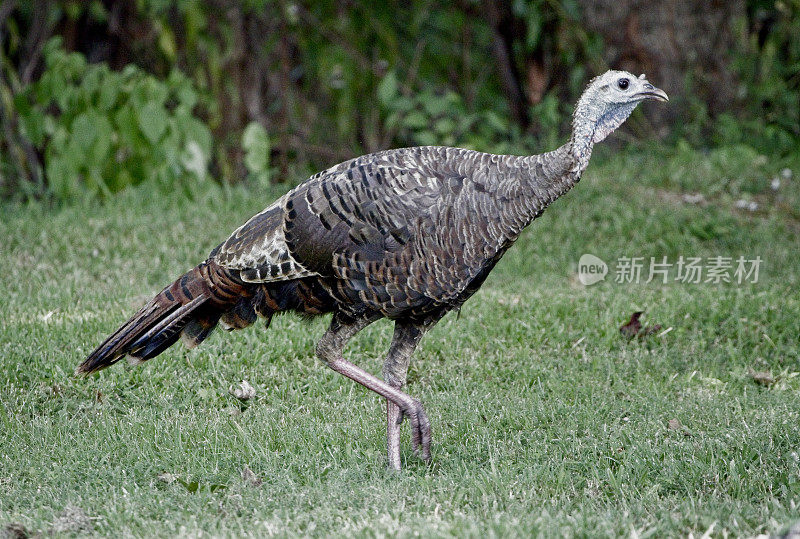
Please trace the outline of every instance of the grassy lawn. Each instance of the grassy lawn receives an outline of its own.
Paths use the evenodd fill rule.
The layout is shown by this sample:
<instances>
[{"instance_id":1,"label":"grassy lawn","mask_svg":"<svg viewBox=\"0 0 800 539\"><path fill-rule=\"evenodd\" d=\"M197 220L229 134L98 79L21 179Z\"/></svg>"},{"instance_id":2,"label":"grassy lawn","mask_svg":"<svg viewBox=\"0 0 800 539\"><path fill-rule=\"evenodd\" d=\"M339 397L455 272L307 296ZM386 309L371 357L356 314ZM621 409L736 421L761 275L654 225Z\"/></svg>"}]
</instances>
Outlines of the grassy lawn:
<instances>
[{"instance_id":1,"label":"grassy lawn","mask_svg":"<svg viewBox=\"0 0 800 539\"><path fill-rule=\"evenodd\" d=\"M433 463L426 467L411 454L407 429L404 433L404 471L397 475L385 469L383 401L321 365L312 351L328 320L304 322L289 316L234 334L218 333L192 352L179 346L138 368L119 365L87 380L73 378L72 371L88 352L165 284L200 260L233 229L279 194L203 188L189 201L176 194L129 192L105 204L1 206L0 358L0 528L15 523L32 533L69 532L133 536L391 534L502 536L510 533L579 536L612 535L752 535L779 531L795 521L800 510L800 176L773 190L769 182L781 167L733 147L703 155L684 150L662 155L629 154L594 163L580 184L531 226L460 315L449 314L423 341L411 366L409 392L424 402L433 426ZM614 267L619 257L669 258L720 256L763 259L757 284L615 283ZM362 332L348 348L349 357L377 374L391 335L391 324L383 321ZM589 252L610 264L607 280L586 288L576 281L577 260ZM643 321L663 328L645 339L624 340L617 329L635 310L646 310ZM242 403L229 393L243 379L257 388L256 398ZM771 373L772 385L757 384L752 371ZM739 198L758 203L755 211L736 207ZM241 478L246 466L258 480Z\"/></svg>"}]
</instances>

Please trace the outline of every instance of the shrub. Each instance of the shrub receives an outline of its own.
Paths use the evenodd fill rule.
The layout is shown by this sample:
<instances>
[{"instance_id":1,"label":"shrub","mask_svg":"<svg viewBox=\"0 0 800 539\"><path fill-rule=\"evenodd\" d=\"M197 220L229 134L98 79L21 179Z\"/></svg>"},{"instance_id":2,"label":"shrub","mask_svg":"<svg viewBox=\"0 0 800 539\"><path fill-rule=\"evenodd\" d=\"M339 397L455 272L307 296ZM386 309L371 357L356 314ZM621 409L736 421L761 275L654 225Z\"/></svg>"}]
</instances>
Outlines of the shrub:
<instances>
[{"instance_id":1,"label":"shrub","mask_svg":"<svg viewBox=\"0 0 800 539\"><path fill-rule=\"evenodd\" d=\"M150 182L167 190L189 187L190 183L206 179L212 147L212 134L194 112L200 97L192 82L177 70L173 70L165 80L160 80L131 65L116 73L105 64L89 64L81 54L64 52L59 38L53 38L44 49L45 69L41 78L15 97L14 104L21 133L43 157L47 190L61 201L87 195L104 196L133 185Z\"/></svg>"}]
</instances>

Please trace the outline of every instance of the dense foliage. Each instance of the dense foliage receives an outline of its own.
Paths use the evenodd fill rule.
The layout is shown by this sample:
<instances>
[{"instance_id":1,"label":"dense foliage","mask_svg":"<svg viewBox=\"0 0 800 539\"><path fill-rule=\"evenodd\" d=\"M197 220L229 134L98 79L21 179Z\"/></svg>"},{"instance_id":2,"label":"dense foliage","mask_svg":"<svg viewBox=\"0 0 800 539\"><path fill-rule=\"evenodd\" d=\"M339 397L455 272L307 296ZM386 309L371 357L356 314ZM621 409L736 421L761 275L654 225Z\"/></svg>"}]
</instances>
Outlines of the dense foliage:
<instances>
[{"instance_id":1,"label":"dense foliage","mask_svg":"<svg viewBox=\"0 0 800 539\"><path fill-rule=\"evenodd\" d=\"M717 142L749 142L765 152L775 151L798 152L800 136L800 1L774 2L760 0L752 2L752 31L748 31L743 20L738 21L742 42L733 55L732 69L739 76L741 100L747 105L742 115L732 111L716 118L718 136Z\"/></svg>"},{"instance_id":2,"label":"dense foliage","mask_svg":"<svg viewBox=\"0 0 800 539\"><path fill-rule=\"evenodd\" d=\"M133 64L119 72L111 71L105 63L88 64L80 53L64 53L59 39L53 39L44 50L45 68L40 79L27 87L14 99L21 133L36 147L44 151L45 174L51 191L59 198L70 199L84 191L103 195L152 178L156 184L169 187L179 184L184 178L205 179L212 141L210 130L192 114L199 97L190 80L175 70L163 81L144 73Z\"/></svg>"},{"instance_id":3,"label":"dense foliage","mask_svg":"<svg viewBox=\"0 0 800 539\"><path fill-rule=\"evenodd\" d=\"M62 200L85 194L102 196L146 181L169 189L186 188L203 177L229 183L248 178L258 182L302 180L307 174L353 156L391 146L437 144L466 146L490 151L522 153L555 146L567 130L572 103L591 76L609 67L655 71L673 98L669 111L635 115L626 127L642 139L656 133L670 145L683 140L692 146L747 144L762 153L783 156L797 151L800 129L800 0L731 2L725 6L724 29L712 45L725 50L719 58L695 58L710 36L689 36L697 42L679 43L670 64L665 60L654 29L639 23L639 16L661 17L660 7L629 0L632 15L617 24L613 10L607 9L611 31L584 2L534 0L497 3L468 0L354 3L263 0L233 1L161 0L9 2L0 7L0 196L28 197L50 194ZM708 6L707 19L721 16ZM615 26L624 25L623 39Z\"/></svg>"}]
</instances>

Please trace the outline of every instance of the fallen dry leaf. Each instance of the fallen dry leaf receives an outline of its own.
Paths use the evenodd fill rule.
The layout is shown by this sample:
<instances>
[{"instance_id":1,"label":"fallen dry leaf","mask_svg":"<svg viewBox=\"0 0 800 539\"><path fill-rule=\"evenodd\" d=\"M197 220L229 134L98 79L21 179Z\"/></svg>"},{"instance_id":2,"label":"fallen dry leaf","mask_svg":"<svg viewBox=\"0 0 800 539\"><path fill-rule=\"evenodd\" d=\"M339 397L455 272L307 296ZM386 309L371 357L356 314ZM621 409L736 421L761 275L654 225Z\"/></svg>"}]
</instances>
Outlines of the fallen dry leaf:
<instances>
[{"instance_id":1,"label":"fallen dry leaf","mask_svg":"<svg viewBox=\"0 0 800 539\"><path fill-rule=\"evenodd\" d=\"M630 339L638 336L640 339L646 336L653 335L662 329L662 326L659 324L643 327L640 319L644 311L636 311L631 316L628 322L619 328L620 332L625 338Z\"/></svg>"},{"instance_id":2,"label":"fallen dry leaf","mask_svg":"<svg viewBox=\"0 0 800 539\"><path fill-rule=\"evenodd\" d=\"M640 321L640 318L644 311L637 311L632 314L628 322L622 325L619 329L622 335L627 338L630 339L637 335L641 331L642 325Z\"/></svg>"},{"instance_id":3,"label":"fallen dry leaf","mask_svg":"<svg viewBox=\"0 0 800 539\"><path fill-rule=\"evenodd\" d=\"M748 373L755 383L768 387L774 384L776 380L769 372L761 371L756 371L749 367Z\"/></svg>"},{"instance_id":4,"label":"fallen dry leaf","mask_svg":"<svg viewBox=\"0 0 800 539\"><path fill-rule=\"evenodd\" d=\"M240 383L239 387L232 389L231 392L237 399L244 400L249 400L255 397L256 391L254 387L247 381L243 379Z\"/></svg>"},{"instance_id":5,"label":"fallen dry leaf","mask_svg":"<svg viewBox=\"0 0 800 539\"><path fill-rule=\"evenodd\" d=\"M705 205L706 200L703 194L699 193L687 193L682 195L682 200L688 204L692 204Z\"/></svg>"},{"instance_id":6,"label":"fallen dry leaf","mask_svg":"<svg viewBox=\"0 0 800 539\"><path fill-rule=\"evenodd\" d=\"M662 325L658 324L656 324L652 326L647 326L644 331L644 335L648 335L647 336L655 334L660 331L661 331L662 327Z\"/></svg>"},{"instance_id":7,"label":"fallen dry leaf","mask_svg":"<svg viewBox=\"0 0 800 539\"><path fill-rule=\"evenodd\" d=\"M243 481L249 485L254 487L258 487L263 484L263 480L249 468L249 466L245 465L241 473Z\"/></svg>"},{"instance_id":8,"label":"fallen dry leaf","mask_svg":"<svg viewBox=\"0 0 800 539\"><path fill-rule=\"evenodd\" d=\"M167 472L162 472L157 476L158 480L167 484L170 484L174 482L178 479L178 476L174 474Z\"/></svg>"},{"instance_id":9,"label":"fallen dry leaf","mask_svg":"<svg viewBox=\"0 0 800 539\"><path fill-rule=\"evenodd\" d=\"M669 420L667 425L669 430L675 430L680 431L683 435L687 437L691 436L690 432L678 419L674 418Z\"/></svg>"}]
</instances>

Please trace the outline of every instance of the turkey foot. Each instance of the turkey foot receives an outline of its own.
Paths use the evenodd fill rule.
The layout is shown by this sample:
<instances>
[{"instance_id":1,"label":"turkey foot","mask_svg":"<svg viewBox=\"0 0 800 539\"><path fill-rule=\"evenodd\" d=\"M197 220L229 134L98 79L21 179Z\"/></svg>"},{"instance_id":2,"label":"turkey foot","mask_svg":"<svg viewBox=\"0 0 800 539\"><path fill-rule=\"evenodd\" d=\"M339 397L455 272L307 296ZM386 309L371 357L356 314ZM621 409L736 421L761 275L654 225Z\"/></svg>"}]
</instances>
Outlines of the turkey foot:
<instances>
[{"instance_id":1,"label":"turkey foot","mask_svg":"<svg viewBox=\"0 0 800 539\"><path fill-rule=\"evenodd\" d=\"M418 400L411 398L411 405L400 406L400 412L397 419L397 424L400 425L405 417L408 417L411 427L412 441L412 445L415 455L419 456L426 462L430 462L431 456L430 452L431 434L430 423L426 414L421 404Z\"/></svg>"}]
</instances>

